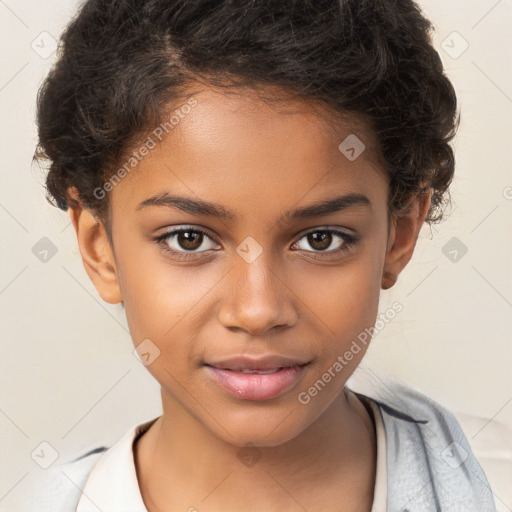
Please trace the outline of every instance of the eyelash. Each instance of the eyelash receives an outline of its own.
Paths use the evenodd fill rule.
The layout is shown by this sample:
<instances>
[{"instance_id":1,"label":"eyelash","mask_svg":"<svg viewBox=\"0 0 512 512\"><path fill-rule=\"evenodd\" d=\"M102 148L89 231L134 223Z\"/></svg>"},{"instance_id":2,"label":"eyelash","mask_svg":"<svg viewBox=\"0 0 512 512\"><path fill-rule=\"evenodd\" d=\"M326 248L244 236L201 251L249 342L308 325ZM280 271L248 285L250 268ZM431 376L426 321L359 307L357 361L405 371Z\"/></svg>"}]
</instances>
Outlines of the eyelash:
<instances>
[{"instance_id":1,"label":"eyelash","mask_svg":"<svg viewBox=\"0 0 512 512\"><path fill-rule=\"evenodd\" d=\"M167 242L168 239L183 232L189 232L200 233L204 236L215 242L215 240L205 231L199 228L181 227L164 233L155 238L155 242L162 247L163 250L171 254L178 259L184 261L197 260L196 254L209 251L198 251L194 252L186 251L177 251L170 248ZM303 234L294 245L308 235L316 233L327 233L339 236L343 240L343 244L339 249L326 251L306 251L306 252L323 256L309 256L315 259L325 259L324 255L339 255L351 252L358 241L357 237L351 234L332 228L326 228L322 229L316 228L315 230L309 231Z\"/></svg>"}]
</instances>

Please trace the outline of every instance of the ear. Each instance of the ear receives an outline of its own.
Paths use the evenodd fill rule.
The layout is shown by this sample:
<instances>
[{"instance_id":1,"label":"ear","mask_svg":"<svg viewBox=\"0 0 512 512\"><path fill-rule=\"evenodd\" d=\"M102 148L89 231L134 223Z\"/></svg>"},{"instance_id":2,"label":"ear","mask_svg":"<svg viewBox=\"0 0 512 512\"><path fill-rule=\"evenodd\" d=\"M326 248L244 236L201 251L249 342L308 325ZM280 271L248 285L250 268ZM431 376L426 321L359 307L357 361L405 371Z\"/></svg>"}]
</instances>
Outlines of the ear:
<instances>
[{"instance_id":1,"label":"ear","mask_svg":"<svg viewBox=\"0 0 512 512\"><path fill-rule=\"evenodd\" d=\"M413 197L412 201L405 211L397 215L390 215L390 226L387 251L383 270L381 287L385 290L391 288L396 282L400 273L405 267L410 260L414 251L420 230L428 213L431 204L432 188L429 191Z\"/></svg>"},{"instance_id":2,"label":"ear","mask_svg":"<svg viewBox=\"0 0 512 512\"><path fill-rule=\"evenodd\" d=\"M104 301L111 304L116 304L122 302L122 296L118 279L115 257L104 225L91 210L84 208L79 198L78 191L75 187L71 187L68 191L70 208L69 213L76 233L79 248L85 269L99 294Z\"/></svg>"}]
</instances>

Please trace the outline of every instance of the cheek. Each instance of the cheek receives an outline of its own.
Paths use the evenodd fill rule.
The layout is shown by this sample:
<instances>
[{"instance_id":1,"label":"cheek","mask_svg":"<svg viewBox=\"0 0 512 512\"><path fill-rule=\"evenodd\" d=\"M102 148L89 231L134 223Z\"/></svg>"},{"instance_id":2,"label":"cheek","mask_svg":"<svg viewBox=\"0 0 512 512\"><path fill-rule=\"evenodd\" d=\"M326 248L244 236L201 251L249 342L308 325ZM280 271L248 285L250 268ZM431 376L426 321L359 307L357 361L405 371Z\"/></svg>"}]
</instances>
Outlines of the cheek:
<instances>
[{"instance_id":1,"label":"cheek","mask_svg":"<svg viewBox=\"0 0 512 512\"><path fill-rule=\"evenodd\" d=\"M341 350L367 328L373 325L377 316L380 292L382 260L376 254L368 250L361 253L345 264L327 271L319 268L308 272L307 278L294 284L294 289L305 304L307 309L318 333L317 339L323 344L324 351L331 353L335 350ZM327 339L332 341L326 344Z\"/></svg>"},{"instance_id":2,"label":"cheek","mask_svg":"<svg viewBox=\"0 0 512 512\"><path fill-rule=\"evenodd\" d=\"M136 223L127 221L118 225L115 235L116 258L119 282L130 332L135 345L146 339L160 339L181 320L206 291L202 285L190 279L190 268L180 268L178 264L171 265L166 262L163 250L159 248L157 242L145 240Z\"/></svg>"},{"instance_id":3,"label":"cheek","mask_svg":"<svg viewBox=\"0 0 512 512\"><path fill-rule=\"evenodd\" d=\"M299 403L308 406L310 416L319 415L340 391L359 364L367 351L371 338L371 332L377 316L380 290L380 273L378 267L379 261L371 258L365 259L361 257L343 268L339 268L325 279L324 286L320 287L321 281L315 280L315 290L308 303L314 311L310 317L318 319L309 326L313 331L310 337L317 344L314 351L318 359L316 368L298 392L297 397Z\"/></svg>"},{"instance_id":4,"label":"cheek","mask_svg":"<svg viewBox=\"0 0 512 512\"><path fill-rule=\"evenodd\" d=\"M137 251L132 245L133 251L119 251L118 263L119 277L127 321L134 346L138 345L148 339L155 344L160 353L158 358L147 369L160 381L170 377L162 373L165 369L181 372L195 365L202 355L199 345L190 341L201 339L201 331L204 327L204 310L212 311L209 307L209 299L219 285L219 281L225 271L220 273L212 267L193 266L170 264L153 248L144 243Z\"/></svg>"}]
</instances>

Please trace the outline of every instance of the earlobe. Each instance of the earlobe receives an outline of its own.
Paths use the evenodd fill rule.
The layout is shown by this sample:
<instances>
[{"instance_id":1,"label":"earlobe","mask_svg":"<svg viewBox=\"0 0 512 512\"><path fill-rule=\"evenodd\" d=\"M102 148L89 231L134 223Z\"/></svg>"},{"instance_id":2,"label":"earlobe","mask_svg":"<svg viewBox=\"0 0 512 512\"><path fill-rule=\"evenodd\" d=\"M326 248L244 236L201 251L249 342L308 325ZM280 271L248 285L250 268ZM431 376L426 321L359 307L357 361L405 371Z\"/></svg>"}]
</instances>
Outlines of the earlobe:
<instances>
[{"instance_id":1,"label":"earlobe","mask_svg":"<svg viewBox=\"0 0 512 512\"><path fill-rule=\"evenodd\" d=\"M104 225L91 211L75 201L68 211L76 233L80 252L85 269L99 294L104 301L111 304L116 304L123 301L119 283L115 259ZM70 189L70 194L73 198L77 199L77 191Z\"/></svg>"},{"instance_id":2,"label":"earlobe","mask_svg":"<svg viewBox=\"0 0 512 512\"><path fill-rule=\"evenodd\" d=\"M383 269L381 287L385 290L391 288L396 282L400 273L405 267L412 257L417 241L419 233L430 208L432 191L430 191L414 197L411 203L405 211L399 215L394 216L390 219L391 225L389 232L387 252Z\"/></svg>"}]
</instances>

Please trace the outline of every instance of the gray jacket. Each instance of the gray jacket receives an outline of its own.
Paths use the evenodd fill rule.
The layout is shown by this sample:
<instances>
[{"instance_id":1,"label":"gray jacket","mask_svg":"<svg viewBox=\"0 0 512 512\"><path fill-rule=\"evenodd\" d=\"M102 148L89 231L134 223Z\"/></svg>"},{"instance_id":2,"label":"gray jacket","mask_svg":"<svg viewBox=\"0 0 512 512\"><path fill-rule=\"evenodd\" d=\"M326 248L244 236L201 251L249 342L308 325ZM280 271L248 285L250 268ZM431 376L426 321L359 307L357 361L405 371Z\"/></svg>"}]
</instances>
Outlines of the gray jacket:
<instances>
[{"instance_id":1,"label":"gray jacket","mask_svg":"<svg viewBox=\"0 0 512 512\"><path fill-rule=\"evenodd\" d=\"M471 449L467 439L453 414L427 396L405 385L395 382L386 387L385 397L379 392L379 398L369 397L380 407L386 432L388 484L387 511L392 512L448 511L453 512L497 512L490 486L482 469Z\"/></svg>"}]
</instances>

